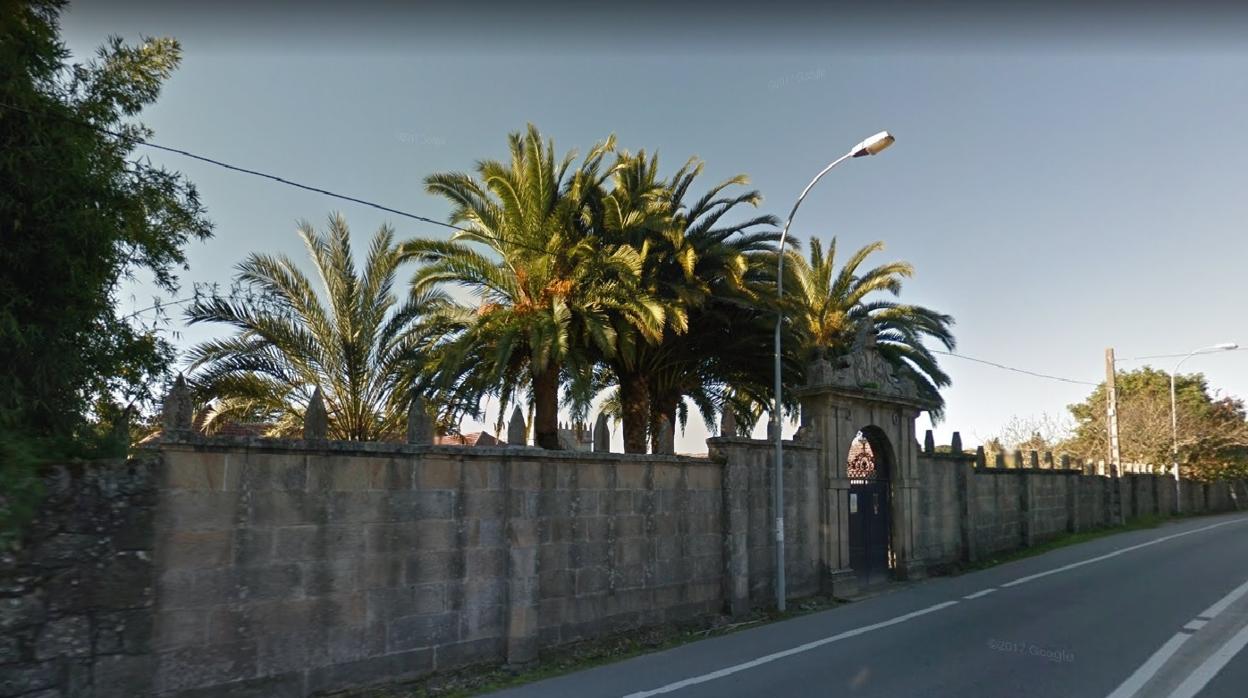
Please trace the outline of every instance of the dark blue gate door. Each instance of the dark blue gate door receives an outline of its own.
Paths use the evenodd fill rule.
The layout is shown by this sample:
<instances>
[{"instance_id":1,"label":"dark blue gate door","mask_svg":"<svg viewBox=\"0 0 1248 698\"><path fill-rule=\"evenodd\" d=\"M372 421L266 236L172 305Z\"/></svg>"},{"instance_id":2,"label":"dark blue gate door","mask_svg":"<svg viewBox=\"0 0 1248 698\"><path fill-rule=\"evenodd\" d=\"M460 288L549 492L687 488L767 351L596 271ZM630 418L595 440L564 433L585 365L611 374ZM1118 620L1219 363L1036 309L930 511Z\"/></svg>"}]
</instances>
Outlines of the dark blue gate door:
<instances>
[{"instance_id":1,"label":"dark blue gate door","mask_svg":"<svg viewBox=\"0 0 1248 698\"><path fill-rule=\"evenodd\" d=\"M849 535L850 563L861 582L872 583L889 579L889 483L887 479L863 478L851 480L849 511Z\"/></svg>"}]
</instances>

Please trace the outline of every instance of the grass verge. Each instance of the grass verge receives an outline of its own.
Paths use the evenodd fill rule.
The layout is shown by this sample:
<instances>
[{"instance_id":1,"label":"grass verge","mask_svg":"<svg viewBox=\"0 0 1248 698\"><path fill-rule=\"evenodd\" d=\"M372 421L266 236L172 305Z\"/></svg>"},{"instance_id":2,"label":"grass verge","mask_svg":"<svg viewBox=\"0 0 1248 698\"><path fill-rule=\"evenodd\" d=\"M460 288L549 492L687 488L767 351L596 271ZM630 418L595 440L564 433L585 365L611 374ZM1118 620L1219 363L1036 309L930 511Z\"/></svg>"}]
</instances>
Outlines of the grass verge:
<instances>
[{"instance_id":1,"label":"grass verge","mask_svg":"<svg viewBox=\"0 0 1248 698\"><path fill-rule=\"evenodd\" d=\"M414 682L334 694L335 698L465 698L558 676L648 653L660 651L688 643L728 634L756 626L833 608L842 603L831 597L818 596L794 601L784 614L763 610L755 611L741 618L731 619L724 616L711 616L674 625L657 626L630 631L604 638L578 642L541 652L536 664L519 670L494 665L470 667L461 670L433 675Z\"/></svg>"},{"instance_id":2,"label":"grass verge","mask_svg":"<svg viewBox=\"0 0 1248 698\"><path fill-rule=\"evenodd\" d=\"M1152 529L1166 522L1198 517L1205 514L1181 514L1179 515L1148 515L1129 520L1122 525L1097 528L1073 533L1065 533L1039 544L992 556L961 567L956 573L965 573L984 569L1006 563L1036 556L1058 549L1087 542L1108 536L1129 531Z\"/></svg>"}]
</instances>

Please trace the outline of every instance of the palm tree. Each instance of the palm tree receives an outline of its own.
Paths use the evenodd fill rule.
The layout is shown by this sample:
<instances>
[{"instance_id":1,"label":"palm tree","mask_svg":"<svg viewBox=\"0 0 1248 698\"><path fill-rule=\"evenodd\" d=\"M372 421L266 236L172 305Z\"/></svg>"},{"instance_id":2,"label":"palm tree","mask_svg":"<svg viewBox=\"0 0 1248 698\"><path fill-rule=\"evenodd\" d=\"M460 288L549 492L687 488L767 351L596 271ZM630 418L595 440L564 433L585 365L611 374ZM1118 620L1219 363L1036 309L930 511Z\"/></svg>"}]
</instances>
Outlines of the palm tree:
<instances>
[{"instance_id":1,"label":"palm tree","mask_svg":"<svg viewBox=\"0 0 1248 698\"><path fill-rule=\"evenodd\" d=\"M932 338L948 350L955 349L955 340L951 332L952 317L927 308L878 298L880 293L899 296L903 279L913 276L913 266L905 262L891 262L866 270L859 270L870 255L883 249L883 242L873 242L854 252L838 271L836 267L836 241L833 237L826 255L818 238L809 242L810 259L789 250L786 294L795 307L789 313L800 341L796 360L804 364L817 355L839 355L848 351L856 334L866 326L878 332L877 347L886 360L915 379L921 397L937 405L944 405L938 389L950 385L950 379L940 368L933 352L924 343L924 339Z\"/></svg>"},{"instance_id":2,"label":"palm tree","mask_svg":"<svg viewBox=\"0 0 1248 698\"><path fill-rule=\"evenodd\" d=\"M612 244L639 250L643 257L642 284L663 306L668 322L661 335L648 341L623 323L619 329L619 351L605 360L619 386L617 399L626 452L645 452L647 428L655 451L659 449L657 424L665 416L673 426L687 421L687 397L710 424L723 406L732 387L747 395L759 387L760 369L765 369L766 336L759 335L758 319L770 302L766 268L759 263L773 253L778 234L759 226L774 226L775 219L765 215L720 225L740 205L757 206L762 198L756 190L727 196L728 189L749 183L743 174L721 182L690 204L684 200L704 165L693 157L667 181L659 179L657 156L647 158L644 151L632 156L622 153L612 174L613 188L604 198L603 236Z\"/></svg>"},{"instance_id":3,"label":"palm tree","mask_svg":"<svg viewBox=\"0 0 1248 698\"><path fill-rule=\"evenodd\" d=\"M476 308L459 305L440 314L444 327L450 328L434 370L439 386L470 402L472 396L499 395L503 409L527 385L533 401L536 444L557 449L560 382L584 383L592 373L596 357L614 355L620 319L647 339L658 335L665 323L665 309L638 285L642 262L640 251L627 246L604 246L593 224L603 216L601 162L614 147L613 137L594 147L574 170L575 153L569 153L556 165L553 142L545 142L532 124L524 134L514 133L509 138L510 162L480 161L476 168L479 180L462 173L439 173L426 178L427 191L450 199L454 207L449 220L462 228L449 241L413 240L403 244L403 255L425 262L412 279L413 290L419 293L449 282L468 289L479 299Z\"/></svg>"},{"instance_id":4,"label":"palm tree","mask_svg":"<svg viewBox=\"0 0 1248 698\"><path fill-rule=\"evenodd\" d=\"M330 438L349 440L378 440L401 433L423 358L435 336L423 317L448 303L439 291L416 290L401 302L391 293L400 259L392 228L383 225L373 237L362 272L357 272L350 249L350 234L346 221L336 213L329 218L327 233L320 233L305 221L297 229L323 285L319 296L308 277L288 257L251 254L238 268L238 281L257 289L266 302L238 302L216 297L195 302L186 312L191 323L214 322L232 325L237 331L233 337L206 341L192 349L190 369L197 396L209 405L205 426L210 431L228 421L258 421L272 423L271 435L291 435L300 431L304 412L316 389L321 389L329 417Z\"/></svg>"}]
</instances>

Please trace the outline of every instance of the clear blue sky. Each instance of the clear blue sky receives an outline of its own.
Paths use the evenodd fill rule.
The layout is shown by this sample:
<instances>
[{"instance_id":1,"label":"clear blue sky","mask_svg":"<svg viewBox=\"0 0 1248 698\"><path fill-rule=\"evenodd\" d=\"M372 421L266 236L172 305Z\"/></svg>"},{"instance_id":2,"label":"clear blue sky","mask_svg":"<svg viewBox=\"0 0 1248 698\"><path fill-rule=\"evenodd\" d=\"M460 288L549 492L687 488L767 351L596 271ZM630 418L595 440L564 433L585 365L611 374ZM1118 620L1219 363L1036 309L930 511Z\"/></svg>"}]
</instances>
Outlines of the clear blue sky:
<instances>
[{"instance_id":1,"label":"clear blue sky","mask_svg":"<svg viewBox=\"0 0 1248 698\"><path fill-rule=\"evenodd\" d=\"M65 39L80 57L108 36L172 35L183 42L184 64L143 120L157 131L156 141L439 219L448 206L423 192L422 178L435 171L468 170L478 158L505 156L505 134L533 121L563 149L585 149L611 132L628 149L657 149L670 170L694 154L707 160L706 183L744 171L765 196L764 210L782 216L810 177L857 140L884 128L894 132L898 144L877 158L853 160L827 177L805 202L793 229L800 238L838 236L842 249L884 239L887 257L909 260L918 270L902 297L955 315L960 354L1090 382L1103 377L1103 350L1114 345L1120 357L1179 352L1227 340L1248 345L1247 292L1248 47L1241 14L1169 16L1160 6L1084 17L970 7L944 14L865 15L830 10L793 17L782 4L703 16L641 5L635 14L593 16L550 10L522 16L504 7L477 6L476 16L369 5L354 14L292 4L264 12L234 4L209 11L156 5L115 7L85 4L64 16ZM379 224L390 220L402 235L445 236L441 229L151 150L151 160L184 171L198 186L217 230L213 240L190 247L188 281L229 281L233 266L252 250L304 256L294 233L297 218L321 223L332 209L345 213L361 247ZM936 429L942 441L956 428L970 444L993 435L1010 416L1060 412L1090 390L950 358L947 420ZM1248 397L1248 351L1189 361L1226 393ZM704 428L692 422L677 448L703 452ZM148 306L152 294L139 285L124 307ZM193 342L211 331L194 327L183 336Z\"/></svg>"}]
</instances>

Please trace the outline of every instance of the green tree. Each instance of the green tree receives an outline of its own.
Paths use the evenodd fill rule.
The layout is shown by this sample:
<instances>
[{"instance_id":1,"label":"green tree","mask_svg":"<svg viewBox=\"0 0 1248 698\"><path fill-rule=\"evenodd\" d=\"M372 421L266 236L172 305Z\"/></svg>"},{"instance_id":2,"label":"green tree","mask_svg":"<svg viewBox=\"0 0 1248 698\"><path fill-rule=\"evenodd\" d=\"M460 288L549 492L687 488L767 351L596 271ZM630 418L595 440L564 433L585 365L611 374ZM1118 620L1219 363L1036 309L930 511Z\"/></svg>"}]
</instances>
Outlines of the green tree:
<instances>
[{"instance_id":1,"label":"green tree","mask_svg":"<svg viewBox=\"0 0 1248 698\"><path fill-rule=\"evenodd\" d=\"M950 351L956 346L952 331L953 318L928 308L879 298L880 293L899 296L903 279L913 276L913 266L905 262L889 262L870 269L860 269L870 255L883 249L883 242L871 243L854 252L838 271L836 264L836 241L834 237L825 255L819 239L812 239L809 244L810 259L789 251L786 281L786 302L792 302L795 331L801 338L798 358L804 363L821 354L835 356L849 351L856 334L866 326L878 332L877 345L881 355L892 364L914 378L923 398L938 406L944 406L939 389L951 384L925 340L932 339Z\"/></svg>"},{"instance_id":2,"label":"green tree","mask_svg":"<svg viewBox=\"0 0 1248 698\"><path fill-rule=\"evenodd\" d=\"M326 404L331 438L363 441L382 440L402 433L424 359L437 335L435 327L424 319L449 302L438 291L415 291L401 302L392 291L401 257L391 227L384 226L373 236L363 269L357 272L350 249L350 233L346 221L336 214L329 219L327 233L320 233L305 221L298 230L323 286L320 296L307 276L288 257L253 254L238 267L238 282L257 289L259 302L238 302L215 296L198 301L186 310L189 323L214 322L233 326L237 332L228 338L205 341L190 351L193 386L199 400L208 406L204 426L210 432L229 420L271 423L271 435L299 434L308 403L319 386Z\"/></svg>"},{"instance_id":3,"label":"green tree","mask_svg":"<svg viewBox=\"0 0 1248 698\"><path fill-rule=\"evenodd\" d=\"M167 343L135 326L114 312L121 281L135 274L149 275L167 293L177 289L175 270L186 265L183 249L188 241L207 238L212 232L193 186L182 177L133 156L139 139L151 138L150 130L131 120L158 97L161 87L180 63L180 46L172 38L148 39L135 46L111 37L92 62L70 65L70 54L58 37L62 0L7 3L0 19L0 471L1 510L13 510L20 479L28 484L31 460L62 457L102 430L98 418L151 399L148 386L167 369L173 355Z\"/></svg>"},{"instance_id":4,"label":"green tree","mask_svg":"<svg viewBox=\"0 0 1248 698\"><path fill-rule=\"evenodd\" d=\"M598 356L610 356L615 350L619 317L648 337L656 336L665 324L665 311L637 282L643 261L638 251L625 246L605 247L593 224L601 217L602 160L614 148L614 138L595 146L574 169L575 152L556 162L553 142L545 143L532 124L525 133L510 134L510 162L487 160L477 163L478 180L465 173L439 173L426 178L427 191L447 198L454 207L449 220L463 229L447 241L414 240L404 243L404 255L424 262L411 281L416 290L451 283L471 291L480 301L475 308L462 305L442 313L441 320L449 330L434 369L439 387L455 394L460 405L491 394L501 396L503 408L526 386L533 400L536 443L544 448L558 448L559 393L562 382L585 382Z\"/></svg>"},{"instance_id":5,"label":"green tree","mask_svg":"<svg viewBox=\"0 0 1248 698\"><path fill-rule=\"evenodd\" d=\"M1180 468L1185 476L1206 479L1248 475L1248 428L1243 401L1231 398L1213 398L1202 374L1179 374L1175 379ZM1120 454L1124 463L1148 464L1161 471L1168 469L1172 459L1170 378L1167 372L1144 366L1138 370L1116 373ZM1073 435L1063 447L1085 459L1103 460L1107 452L1106 393L1102 382L1085 401L1068 406L1076 424Z\"/></svg>"},{"instance_id":6,"label":"green tree","mask_svg":"<svg viewBox=\"0 0 1248 698\"><path fill-rule=\"evenodd\" d=\"M659 179L657 155L647 158L644 152L621 155L613 172L613 188L605 197L607 214L601 227L608 242L640 250L643 256L642 284L663 305L668 321L661 335L649 341L622 325L618 352L605 360L619 386L618 400L626 452L645 452L647 430L653 451L659 449L657 424L664 417L674 426L687 422L690 403L699 411L709 429L725 404L765 393L770 374L767 350L774 313L774 273L768 273L778 237L773 216L734 218L740 206L757 207L762 196L755 190L732 194L732 189L749 183L743 174L718 183L693 201L687 199L705 164L693 157L668 180Z\"/></svg>"}]
</instances>

